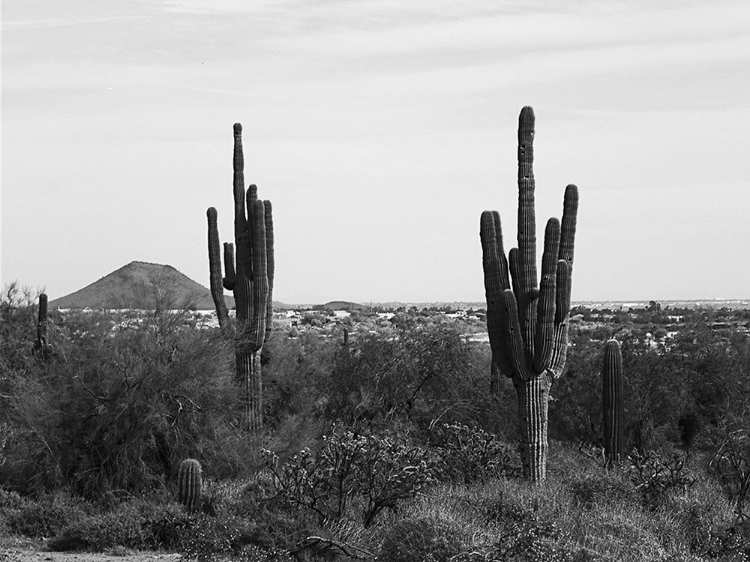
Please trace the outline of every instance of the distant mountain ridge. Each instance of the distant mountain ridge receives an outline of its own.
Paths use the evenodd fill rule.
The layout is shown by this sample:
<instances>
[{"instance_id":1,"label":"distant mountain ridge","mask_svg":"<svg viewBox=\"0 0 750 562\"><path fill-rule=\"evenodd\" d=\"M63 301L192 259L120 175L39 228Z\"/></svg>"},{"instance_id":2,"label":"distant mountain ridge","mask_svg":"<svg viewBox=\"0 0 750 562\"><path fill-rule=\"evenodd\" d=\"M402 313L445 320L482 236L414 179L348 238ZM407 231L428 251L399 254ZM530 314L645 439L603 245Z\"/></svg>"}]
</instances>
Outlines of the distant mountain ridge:
<instances>
[{"instance_id":1,"label":"distant mountain ridge","mask_svg":"<svg viewBox=\"0 0 750 562\"><path fill-rule=\"evenodd\" d=\"M133 261L93 283L77 291L49 302L49 308L153 309L158 308L168 309L189 308L199 310L210 310L215 308L209 289L194 281L171 266L137 261ZM232 297L225 296L228 308L235 306Z\"/></svg>"}]
</instances>

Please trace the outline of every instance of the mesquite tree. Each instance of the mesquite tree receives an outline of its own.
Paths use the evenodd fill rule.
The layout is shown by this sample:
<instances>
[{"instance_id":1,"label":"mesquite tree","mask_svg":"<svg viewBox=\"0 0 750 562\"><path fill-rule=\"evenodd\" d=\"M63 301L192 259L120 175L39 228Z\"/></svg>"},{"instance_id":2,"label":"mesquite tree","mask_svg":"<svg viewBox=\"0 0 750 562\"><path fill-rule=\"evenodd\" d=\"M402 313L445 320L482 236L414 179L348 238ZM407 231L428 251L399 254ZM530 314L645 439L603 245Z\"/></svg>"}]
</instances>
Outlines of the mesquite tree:
<instances>
[{"instance_id":1,"label":"mesquite tree","mask_svg":"<svg viewBox=\"0 0 750 562\"><path fill-rule=\"evenodd\" d=\"M232 291L235 299L237 327L235 341L236 376L243 389L246 425L253 431L262 428L262 388L260 351L271 330L272 318L272 297L274 270L273 232L272 209L270 201L258 201L256 185L250 185L246 191L244 185L244 159L242 145L242 126L238 122L234 126L233 182L234 192L234 243L224 243L224 254L225 276L221 277L221 261L216 208L208 208L208 241L211 291L221 327L228 324L228 313L223 294L224 289Z\"/></svg>"},{"instance_id":2,"label":"mesquite tree","mask_svg":"<svg viewBox=\"0 0 750 562\"><path fill-rule=\"evenodd\" d=\"M493 360L499 370L512 379L518 398L520 429L520 449L524 476L534 482L543 481L546 475L548 403L551 386L564 370L568 340L568 328L578 195L577 186L570 184L565 191L562 224L555 218L549 219L545 230L544 247L541 264L541 280L537 280L533 160L534 110L527 106L522 109L519 119L518 142L518 185L519 191L517 247L510 250L507 259L504 251L499 212L495 211L482 212L480 226L487 307L487 321Z\"/></svg>"}]
</instances>

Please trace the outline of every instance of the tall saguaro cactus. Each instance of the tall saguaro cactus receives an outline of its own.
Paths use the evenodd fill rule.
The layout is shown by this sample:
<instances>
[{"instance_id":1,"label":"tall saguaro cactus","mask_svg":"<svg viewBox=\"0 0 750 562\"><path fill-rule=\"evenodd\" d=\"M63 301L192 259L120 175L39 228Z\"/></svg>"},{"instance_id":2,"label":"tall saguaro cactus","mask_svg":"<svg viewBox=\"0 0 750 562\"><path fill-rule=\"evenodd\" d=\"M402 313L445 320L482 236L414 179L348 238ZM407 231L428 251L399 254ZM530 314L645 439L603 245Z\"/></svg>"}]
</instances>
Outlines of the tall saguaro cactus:
<instances>
[{"instance_id":1,"label":"tall saguaro cactus","mask_svg":"<svg viewBox=\"0 0 750 562\"><path fill-rule=\"evenodd\" d=\"M481 214L480 229L487 308L487 322L493 359L498 369L512 380L517 393L520 423L520 448L524 476L535 483L546 478L548 402L551 385L563 373L566 357L578 196L577 186L570 184L565 191L562 224L555 217L547 221L541 265L541 279L537 279L536 253L535 186L533 171L533 144L535 119L533 109L527 106L520 113L518 135L518 187L519 191L517 247L511 249L507 257L504 250L500 216L497 211L486 211Z\"/></svg>"},{"instance_id":2,"label":"tall saguaro cactus","mask_svg":"<svg viewBox=\"0 0 750 562\"><path fill-rule=\"evenodd\" d=\"M605 346L602 370L603 425L604 431L604 441L605 457L608 463L619 463L622 459L624 450L623 405L623 390L622 357L620 345L617 340L609 340Z\"/></svg>"},{"instance_id":3,"label":"tall saguaro cactus","mask_svg":"<svg viewBox=\"0 0 750 562\"><path fill-rule=\"evenodd\" d=\"M221 327L228 323L228 313L223 294L224 289L233 291L236 309L237 329L235 344L236 376L243 389L246 425L253 431L262 428L262 388L260 352L265 341L270 333L272 318L272 295L274 268L272 207L270 201L258 200L256 185L250 185L245 191L244 182L244 159L242 145L242 126L237 122L234 126L233 182L234 198L234 243L224 243L225 277L221 277L221 261L216 209L212 207L207 210L210 281L211 290Z\"/></svg>"}]
</instances>

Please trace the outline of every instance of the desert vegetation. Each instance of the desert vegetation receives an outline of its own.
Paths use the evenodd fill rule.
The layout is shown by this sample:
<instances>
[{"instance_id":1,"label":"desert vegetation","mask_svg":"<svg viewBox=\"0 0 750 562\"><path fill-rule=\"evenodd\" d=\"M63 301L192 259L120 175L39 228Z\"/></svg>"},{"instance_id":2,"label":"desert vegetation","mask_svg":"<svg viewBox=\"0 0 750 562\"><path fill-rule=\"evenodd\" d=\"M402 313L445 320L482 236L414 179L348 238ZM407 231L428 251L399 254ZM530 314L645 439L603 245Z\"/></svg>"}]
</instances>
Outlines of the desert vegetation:
<instances>
[{"instance_id":1,"label":"desert vegetation","mask_svg":"<svg viewBox=\"0 0 750 562\"><path fill-rule=\"evenodd\" d=\"M208 209L211 288L221 326L198 329L189 306L176 309L168 291L140 291L154 297L146 311L48 311L46 295L11 284L0 295L0 533L5 547L21 536L55 550L168 550L196 560L572 561L741 561L750 556L750 338L704 311L682 312L679 330L666 332L668 314L655 303L636 317L570 306L577 195L574 185L566 190L562 222L548 221L539 283L536 278L532 157L533 113L525 107L519 125L519 247L505 257L498 213L485 211L480 220L488 307L472 317L403 308L383 317L362 309L336 323L314 310L292 328L272 322L273 244L270 204L258 200L254 186L244 190L240 128L235 125L235 246L225 245L226 274L222 282L215 209ZM223 299L223 288L233 288L238 313L231 319ZM489 343L474 338L478 323L486 323Z\"/></svg>"},{"instance_id":2,"label":"desert vegetation","mask_svg":"<svg viewBox=\"0 0 750 562\"><path fill-rule=\"evenodd\" d=\"M648 339L654 325L573 322L566 376L559 379L550 398L548 479L541 485L530 485L524 477L517 442L513 381L502 377L491 394L491 349L486 343L473 343L465 336L470 320L416 311L397 314L372 331L372 316L365 313L352 325L324 328L303 327L295 334L276 326L264 347L265 399L263 432L250 431L243 425L244 403L237 391L233 346L220 329L197 330L184 322L190 312L154 311L137 325L110 313L47 312L45 353L37 348L38 296L13 285L5 288L1 302L0 423L0 535L43 539L51 549L163 549L202 559L300 560L744 560L750 549L747 508L750 450L747 404L750 344L744 335L710 328L698 315L666 344ZM623 460L605 458L602 373L605 342L615 336L621 343ZM180 465L189 458L203 469L199 507L180 504Z\"/></svg>"}]
</instances>

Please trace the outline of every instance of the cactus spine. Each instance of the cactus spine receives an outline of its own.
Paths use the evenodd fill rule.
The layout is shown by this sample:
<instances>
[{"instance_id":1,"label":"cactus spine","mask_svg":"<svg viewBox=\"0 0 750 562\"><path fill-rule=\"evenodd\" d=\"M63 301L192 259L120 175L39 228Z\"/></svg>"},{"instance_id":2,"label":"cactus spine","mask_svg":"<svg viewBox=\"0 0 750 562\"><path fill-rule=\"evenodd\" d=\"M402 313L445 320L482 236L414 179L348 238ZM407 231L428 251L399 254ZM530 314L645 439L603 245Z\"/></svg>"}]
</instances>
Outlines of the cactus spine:
<instances>
[{"instance_id":1,"label":"cactus spine","mask_svg":"<svg viewBox=\"0 0 750 562\"><path fill-rule=\"evenodd\" d=\"M234 243L225 243L223 248L224 254L225 276L221 279L221 261L216 209L212 207L207 210L209 262L211 291L221 326L228 324L228 314L223 295L224 288L233 291L236 306L237 334L235 342L236 376L243 389L245 425L252 430L259 430L262 426L262 388L260 352L265 341L270 334L272 321L272 294L274 270L273 230L272 207L270 202L258 200L256 185L250 185L245 191L244 184L244 159L242 145L242 125L236 122L234 129L233 178L234 204Z\"/></svg>"},{"instance_id":2,"label":"cactus spine","mask_svg":"<svg viewBox=\"0 0 750 562\"><path fill-rule=\"evenodd\" d=\"M200 510L200 505L202 482L202 470L199 461L192 459L184 459L180 465L178 475L178 500L185 508L189 512L194 512Z\"/></svg>"},{"instance_id":3,"label":"cactus spine","mask_svg":"<svg viewBox=\"0 0 750 562\"><path fill-rule=\"evenodd\" d=\"M615 340L609 340L605 346L602 371L603 420L605 457L608 463L619 463L623 457L624 447L623 412L623 399L622 355L619 342Z\"/></svg>"},{"instance_id":4,"label":"cactus spine","mask_svg":"<svg viewBox=\"0 0 750 562\"><path fill-rule=\"evenodd\" d=\"M541 265L541 278L537 287L535 199L535 182L533 172L533 144L535 117L532 108L527 106L520 113L518 135L518 187L519 191L517 247L510 250L507 259L504 252L500 216L497 211L486 211L481 214L480 229L487 308L487 322L494 363L501 372L512 379L518 398L520 429L520 449L524 476L533 482L543 481L546 476L548 402L551 385L562 374L566 358L574 247L578 201L578 191L575 185L568 185L565 191L562 223L553 217L547 221Z\"/></svg>"}]
</instances>

